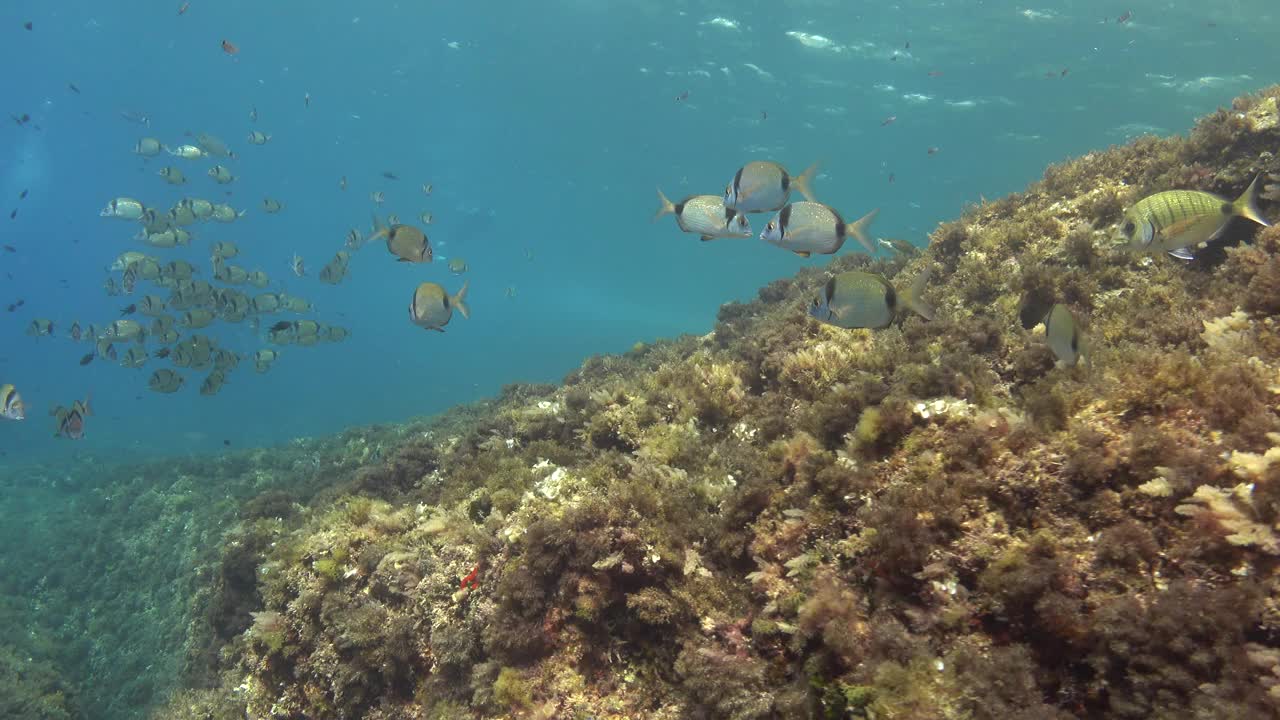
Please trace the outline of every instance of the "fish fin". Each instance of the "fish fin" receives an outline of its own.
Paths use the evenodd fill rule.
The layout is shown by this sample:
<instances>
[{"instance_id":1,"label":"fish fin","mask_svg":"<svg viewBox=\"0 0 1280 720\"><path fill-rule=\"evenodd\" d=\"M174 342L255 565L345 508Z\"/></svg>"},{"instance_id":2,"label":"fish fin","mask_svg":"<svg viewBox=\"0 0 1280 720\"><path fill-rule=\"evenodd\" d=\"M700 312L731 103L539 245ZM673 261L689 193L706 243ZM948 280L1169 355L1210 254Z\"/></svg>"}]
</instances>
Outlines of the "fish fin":
<instances>
[{"instance_id":1,"label":"fish fin","mask_svg":"<svg viewBox=\"0 0 1280 720\"><path fill-rule=\"evenodd\" d=\"M871 211L855 222L845 226L845 237L853 235L870 255L875 253L875 248L866 233L867 229L878 214L879 210L878 208Z\"/></svg>"},{"instance_id":2,"label":"fish fin","mask_svg":"<svg viewBox=\"0 0 1280 720\"><path fill-rule=\"evenodd\" d=\"M799 175L791 179L791 187L800 192L807 201L815 201L811 185L814 177L819 167L819 163L815 162Z\"/></svg>"},{"instance_id":3,"label":"fish fin","mask_svg":"<svg viewBox=\"0 0 1280 720\"><path fill-rule=\"evenodd\" d=\"M808 251L793 251L798 255L804 258L809 258L812 254Z\"/></svg>"},{"instance_id":4,"label":"fish fin","mask_svg":"<svg viewBox=\"0 0 1280 720\"><path fill-rule=\"evenodd\" d=\"M700 240L704 242L707 241L714 240L715 238L714 236L710 235L701 235Z\"/></svg>"},{"instance_id":5,"label":"fish fin","mask_svg":"<svg viewBox=\"0 0 1280 720\"><path fill-rule=\"evenodd\" d=\"M461 313L464 319L470 319L470 312L469 307L465 302L465 298L469 285L469 281L465 281L459 292L451 298L451 302L455 308Z\"/></svg>"},{"instance_id":6,"label":"fish fin","mask_svg":"<svg viewBox=\"0 0 1280 720\"><path fill-rule=\"evenodd\" d=\"M933 266L929 263L916 278L909 287L903 298L907 307L927 320L934 320L935 309L924 301L923 295L933 271Z\"/></svg>"},{"instance_id":7,"label":"fish fin","mask_svg":"<svg viewBox=\"0 0 1280 720\"><path fill-rule=\"evenodd\" d=\"M88 392L82 404L82 406L86 415L93 415L94 413L91 407L91 403L92 393Z\"/></svg>"},{"instance_id":8,"label":"fish fin","mask_svg":"<svg viewBox=\"0 0 1280 720\"><path fill-rule=\"evenodd\" d=\"M675 211L675 206L665 195L660 188L657 191L660 203L659 207L651 218L651 222L655 221L667 214L673 214Z\"/></svg>"},{"instance_id":9,"label":"fish fin","mask_svg":"<svg viewBox=\"0 0 1280 720\"><path fill-rule=\"evenodd\" d=\"M406 262L410 262L410 261L404 258L397 258L397 262L402 262L400 263Z\"/></svg>"},{"instance_id":10,"label":"fish fin","mask_svg":"<svg viewBox=\"0 0 1280 720\"><path fill-rule=\"evenodd\" d=\"M1194 260L1194 255L1190 252L1188 248L1179 248L1174 250L1168 251L1169 255L1175 258L1186 261Z\"/></svg>"},{"instance_id":11,"label":"fish fin","mask_svg":"<svg viewBox=\"0 0 1280 720\"><path fill-rule=\"evenodd\" d=\"M1256 205L1258 196L1259 182L1263 174L1259 173L1245 191L1233 204L1233 208L1236 214L1246 218L1263 226L1272 225L1260 213Z\"/></svg>"}]
</instances>

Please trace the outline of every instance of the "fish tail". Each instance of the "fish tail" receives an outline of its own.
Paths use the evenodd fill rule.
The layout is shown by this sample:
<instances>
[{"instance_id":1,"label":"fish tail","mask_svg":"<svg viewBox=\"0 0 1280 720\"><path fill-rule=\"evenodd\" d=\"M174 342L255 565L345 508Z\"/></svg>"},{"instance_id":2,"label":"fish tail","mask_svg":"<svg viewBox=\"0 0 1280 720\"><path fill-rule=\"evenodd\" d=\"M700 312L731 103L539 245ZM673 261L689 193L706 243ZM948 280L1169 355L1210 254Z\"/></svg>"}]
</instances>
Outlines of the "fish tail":
<instances>
[{"instance_id":1,"label":"fish tail","mask_svg":"<svg viewBox=\"0 0 1280 720\"><path fill-rule=\"evenodd\" d=\"M855 237L869 254L875 254L875 247L871 242L866 232L872 222L878 214L879 210L878 208L871 211L854 223L846 225L845 230L845 236L851 236Z\"/></svg>"},{"instance_id":2,"label":"fish tail","mask_svg":"<svg viewBox=\"0 0 1280 720\"><path fill-rule=\"evenodd\" d=\"M1266 227L1272 225L1261 214L1256 205L1258 197L1259 183L1263 174L1259 173L1245 191L1233 204L1235 213Z\"/></svg>"},{"instance_id":3,"label":"fish tail","mask_svg":"<svg viewBox=\"0 0 1280 720\"><path fill-rule=\"evenodd\" d=\"M94 415L93 411L91 408L91 403L92 393L88 392L82 404L84 411L86 415Z\"/></svg>"},{"instance_id":4,"label":"fish tail","mask_svg":"<svg viewBox=\"0 0 1280 720\"><path fill-rule=\"evenodd\" d=\"M465 296L468 289L469 281L464 281L462 288L450 299L453 305L462 315L464 319L470 319L470 312L469 307L465 302Z\"/></svg>"},{"instance_id":5,"label":"fish tail","mask_svg":"<svg viewBox=\"0 0 1280 720\"><path fill-rule=\"evenodd\" d=\"M658 187L657 192L660 203L658 208L652 217L651 222L655 221L667 214L673 214L675 211L675 206Z\"/></svg>"},{"instance_id":6,"label":"fish tail","mask_svg":"<svg viewBox=\"0 0 1280 720\"><path fill-rule=\"evenodd\" d=\"M929 263L911 284L903 297L907 307L927 320L933 320L935 313L934 308L923 300L923 295L933 271L933 265Z\"/></svg>"},{"instance_id":7,"label":"fish tail","mask_svg":"<svg viewBox=\"0 0 1280 720\"><path fill-rule=\"evenodd\" d=\"M811 186L820 164L815 162L800 174L791 180L791 187L798 191L803 195L805 199L812 202L816 201Z\"/></svg>"}]
</instances>

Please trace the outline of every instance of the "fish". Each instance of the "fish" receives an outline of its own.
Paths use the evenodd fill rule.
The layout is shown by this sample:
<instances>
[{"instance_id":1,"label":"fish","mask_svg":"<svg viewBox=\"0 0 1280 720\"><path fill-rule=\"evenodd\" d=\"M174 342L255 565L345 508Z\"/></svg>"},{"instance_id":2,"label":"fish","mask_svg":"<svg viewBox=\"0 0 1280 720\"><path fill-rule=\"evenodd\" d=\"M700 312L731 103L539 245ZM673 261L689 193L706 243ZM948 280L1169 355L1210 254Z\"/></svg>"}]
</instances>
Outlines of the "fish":
<instances>
[{"instance_id":1,"label":"fish","mask_svg":"<svg viewBox=\"0 0 1280 720\"><path fill-rule=\"evenodd\" d=\"M95 358L96 354L92 352L84 355L79 361L79 366L85 366L91 363Z\"/></svg>"},{"instance_id":2,"label":"fish","mask_svg":"<svg viewBox=\"0 0 1280 720\"><path fill-rule=\"evenodd\" d=\"M934 315L934 310L923 301L923 292L931 274L931 269L925 269L905 292L900 294L882 275L858 271L843 272L830 278L818 296L813 299L808 311L810 316L823 323L847 329L865 328L878 329L889 327L905 307L930 321Z\"/></svg>"},{"instance_id":3,"label":"fish","mask_svg":"<svg viewBox=\"0 0 1280 720\"><path fill-rule=\"evenodd\" d=\"M1044 319L1046 341L1056 357L1059 365L1063 367L1073 367L1082 360L1087 364L1088 360L1088 351L1087 344L1079 328L1073 315L1067 306L1060 303L1054 305Z\"/></svg>"},{"instance_id":4,"label":"fish","mask_svg":"<svg viewBox=\"0 0 1280 720\"><path fill-rule=\"evenodd\" d=\"M908 258L915 257L921 253L921 248L904 239L886 239L878 238L877 243L882 246L889 249L898 254Z\"/></svg>"},{"instance_id":5,"label":"fish","mask_svg":"<svg viewBox=\"0 0 1280 720\"><path fill-rule=\"evenodd\" d=\"M652 218L652 222L668 214L674 214L679 228L685 232L699 235L703 241L719 238L749 238L753 233L746 214L727 208L722 197L714 195L691 195L673 204L658 188L659 206Z\"/></svg>"},{"instance_id":6,"label":"fish","mask_svg":"<svg viewBox=\"0 0 1280 720\"><path fill-rule=\"evenodd\" d=\"M173 156L185 159L199 159L207 156L206 151L194 145L185 144L174 148L165 148L168 153Z\"/></svg>"},{"instance_id":7,"label":"fish","mask_svg":"<svg viewBox=\"0 0 1280 720\"><path fill-rule=\"evenodd\" d=\"M279 358L279 352L271 349L261 349L254 354L255 371L259 373L265 373L270 367Z\"/></svg>"},{"instance_id":8,"label":"fish","mask_svg":"<svg viewBox=\"0 0 1280 720\"><path fill-rule=\"evenodd\" d=\"M409 225L395 224L377 230L368 240L372 241L381 237L385 237L388 251L397 257L399 262L430 263L433 259L433 252L427 237L420 229Z\"/></svg>"},{"instance_id":9,"label":"fish","mask_svg":"<svg viewBox=\"0 0 1280 720\"><path fill-rule=\"evenodd\" d=\"M134 153L144 157L153 157L158 155L162 148L162 144L158 139L151 137L144 137L139 139L135 145Z\"/></svg>"},{"instance_id":10,"label":"fish","mask_svg":"<svg viewBox=\"0 0 1280 720\"><path fill-rule=\"evenodd\" d=\"M444 328L449 322L455 309L466 319L470 319L470 311L465 299L469 284L466 281L456 295L450 296L441 285L431 282L423 282L415 289L409 308L409 317L412 323L424 329L444 332Z\"/></svg>"},{"instance_id":11,"label":"fish","mask_svg":"<svg viewBox=\"0 0 1280 720\"><path fill-rule=\"evenodd\" d=\"M329 326L326 330L325 339L331 342L342 342L350 335L350 331L346 327L336 326Z\"/></svg>"},{"instance_id":12,"label":"fish","mask_svg":"<svg viewBox=\"0 0 1280 720\"><path fill-rule=\"evenodd\" d=\"M163 368L155 371L151 376L148 384L150 389L155 392L167 394L175 392L180 389L185 381L184 377L175 371L167 368Z\"/></svg>"},{"instance_id":13,"label":"fish","mask_svg":"<svg viewBox=\"0 0 1280 720\"><path fill-rule=\"evenodd\" d=\"M385 201L385 193L381 191L375 191L371 193L370 197L373 202L378 205L382 205Z\"/></svg>"},{"instance_id":14,"label":"fish","mask_svg":"<svg viewBox=\"0 0 1280 720\"><path fill-rule=\"evenodd\" d=\"M222 223L229 223L233 222L244 215L246 211L242 210L238 212L234 210L231 206L224 204L213 204L211 217L214 221Z\"/></svg>"},{"instance_id":15,"label":"fish","mask_svg":"<svg viewBox=\"0 0 1280 720\"><path fill-rule=\"evenodd\" d=\"M208 154L213 156L222 157L236 158L235 154L224 141L216 136L203 132L196 135L196 144Z\"/></svg>"},{"instance_id":16,"label":"fish","mask_svg":"<svg viewBox=\"0 0 1280 720\"><path fill-rule=\"evenodd\" d=\"M33 29L33 23L29 21L23 23L23 26L25 30L32 31Z\"/></svg>"},{"instance_id":17,"label":"fish","mask_svg":"<svg viewBox=\"0 0 1280 720\"><path fill-rule=\"evenodd\" d=\"M1131 19L1133 14L1131 10L1127 10L1117 18L1116 23L1119 24L1126 24Z\"/></svg>"},{"instance_id":18,"label":"fish","mask_svg":"<svg viewBox=\"0 0 1280 720\"><path fill-rule=\"evenodd\" d=\"M274 312L278 310L282 304L280 296L274 293L261 293L254 296L250 303L253 312L260 314L264 314Z\"/></svg>"},{"instance_id":19,"label":"fish","mask_svg":"<svg viewBox=\"0 0 1280 720\"><path fill-rule=\"evenodd\" d=\"M263 199L263 208L266 213L273 214L280 212L283 208L283 204L279 201L269 197Z\"/></svg>"},{"instance_id":20,"label":"fish","mask_svg":"<svg viewBox=\"0 0 1280 720\"><path fill-rule=\"evenodd\" d=\"M141 368L146 364L150 357L144 347L140 345L135 345L128 350L120 361L121 366L132 369Z\"/></svg>"},{"instance_id":21,"label":"fish","mask_svg":"<svg viewBox=\"0 0 1280 720\"><path fill-rule=\"evenodd\" d=\"M399 180L399 176L395 173L391 171L384 171L380 174L385 178L391 180Z\"/></svg>"},{"instance_id":22,"label":"fish","mask_svg":"<svg viewBox=\"0 0 1280 720\"><path fill-rule=\"evenodd\" d=\"M82 329L78 321L73 321L68 332L69 337L75 342L79 342L83 334Z\"/></svg>"},{"instance_id":23,"label":"fish","mask_svg":"<svg viewBox=\"0 0 1280 720\"><path fill-rule=\"evenodd\" d=\"M210 168L207 173L213 180L219 184L228 184L232 182L236 179L234 175L228 168L221 164L217 164Z\"/></svg>"},{"instance_id":24,"label":"fish","mask_svg":"<svg viewBox=\"0 0 1280 720\"><path fill-rule=\"evenodd\" d=\"M250 274L247 270L239 266L231 264L221 264L215 271L214 277L221 282L233 285L240 285L248 282Z\"/></svg>"},{"instance_id":25,"label":"fish","mask_svg":"<svg viewBox=\"0 0 1280 720\"><path fill-rule=\"evenodd\" d=\"M214 363L215 369L225 372L232 370L238 367L241 357L239 354L229 350L218 348L214 353Z\"/></svg>"},{"instance_id":26,"label":"fish","mask_svg":"<svg viewBox=\"0 0 1280 720\"><path fill-rule=\"evenodd\" d=\"M425 183L422 185L422 189L425 195L430 196L433 191L433 184L429 183Z\"/></svg>"},{"instance_id":27,"label":"fish","mask_svg":"<svg viewBox=\"0 0 1280 720\"><path fill-rule=\"evenodd\" d=\"M177 14L180 16L186 13L189 8L190 2L184 2L179 6Z\"/></svg>"},{"instance_id":28,"label":"fish","mask_svg":"<svg viewBox=\"0 0 1280 720\"><path fill-rule=\"evenodd\" d=\"M340 190L345 191L347 188L347 179L345 175L340 178L339 187Z\"/></svg>"},{"instance_id":29,"label":"fish","mask_svg":"<svg viewBox=\"0 0 1280 720\"><path fill-rule=\"evenodd\" d=\"M15 209L12 209L9 215L10 220L12 220L16 219L17 212L18 212L17 208L13 208Z\"/></svg>"},{"instance_id":30,"label":"fish","mask_svg":"<svg viewBox=\"0 0 1280 720\"><path fill-rule=\"evenodd\" d=\"M119 197L110 201L100 212L100 217L111 217L128 220L138 220L142 218L145 209L141 202L135 199L126 197Z\"/></svg>"},{"instance_id":31,"label":"fish","mask_svg":"<svg viewBox=\"0 0 1280 720\"><path fill-rule=\"evenodd\" d=\"M213 312L204 308L196 308L186 312L179 318L178 323L183 326L189 329L200 329L209 326L216 318Z\"/></svg>"},{"instance_id":32,"label":"fish","mask_svg":"<svg viewBox=\"0 0 1280 720\"><path fill-rule=\"evenodd\" d=\"M223 39L220 45L222 50L229 55L237 55L240 51L238 46L228 40Z\"/></svg>"},{"instance_id":33,"label":"fish","mask_svg":"<svg viewBox=\"0 0 1280 720\"><path fill-rule=\"evenodd\" d=\"M424 225L429 225L433 224L433 214L429 212L424 212L420 214L420 219Z\"/></svg>"},{"instance_id":34,"label":"fish","mask_svg":"<svg viewBox=\"0 0 1280 720\"><path fill-rule=\"evenodd\" d=\"M140 313L148 317L157 318L163 315L166 308L166 304L164 300L158 296L154 295L145 295L141 299L135 306Z\"/></svg>"},{"instance_id":35,"label":"fish","mask_svg":"<svg viewBox=\"0 0 1280 720\"><path fill-rule=\"evenodd\" d=\"M255 105L251 109L248 116L251 122L257 122L258 118L258 113Z\"/></svg>"},{"instance_id":36,"label":"fish","mask_svg":"<svg viewBox=\"0 0 1280 720\"><path fill-rule=\"evenodd\" d=\"M135 320L129 319L118 319L109 324L104 333L103 337L114 340L128 340L132 339L141 342L145 335L145 329L141 323Z\"/></svg>"},{"instance_id":37,"label":"fish","mask_svg":"<svg viewBox=\"0 0 1280 720\"><path fill-rule=\"evenodd\" d=\"M290 262L290 267L295 276L299 277L303 277L306 275L304 261L302 257L295 253Z\"/></svg>"},{"instance_id":38,"label":"fish","mask_svg":"<svg viewBox=\"0 0 1280 720\"><path fill-rule=\"evenodd\" d=\"M53 334L54 330L54 323L47 319L37 318L32 321L26 330L26 334L34 337L49 336Z\"/></svg>"},{"instance_id":39,"label":"fish","mask_svg":"<svg viewBox=\"0 0 1280 720\"><path fill-rule=\"evenodd\" d=\"M254 130L249 133L247 138L250 143L254 145L263 145L271 140L272 136L257 130ZM251 116L251 119L257 119Z\"/></svg>"},{"instance_id":40,"label":"fish","mask_svg":"<svg viewBox=\"0 0 1280 720\"><path fill-rule=\"evenodd\" d=\"M154 317L149 329L150 334L154 336L159 336L172 329L176 321L172 315L165 314L161 314Z\"/></svg>"},{"instance_id":41,"label":"fish","mask_svg":"<svg viewBox=\"0 0 1280 720\"><path fill-rule=\"evenodd\" d=\"M247 280L248 284L258 288L264 288L270 283L269 276L263 271L259 270L255 270L248 273Z\"/></svg>"},{"instance_id":42,"label":"fish","mask_svg":"<svg viewBox=\"0 0 1280 720\"><path fill-rule=\"evenodd\" d=\"M303 298L284 294L281 299L281 306L286 310L297 313L303 313L310 312L313 308L309 301Z\"/></svg>"},{"instance_id":43,"label":"fish","mask_svg":"<svg viewBox=\"0 0 1280 720\"><path fill-rule=\"evenodd\" d=\"M170 209L168 216L169 221L175 226L181 227L190 225L195 223L197 219L192 208L180 204Z\"/></svg>"},{"instance_id":44,"label":"fish","mask_svg":"<svg viewBox=\"0 0 1280 720\"><path fill-rule=\"evenodd\" d=\"M184 260L173 260L165 266L165 273L167 277L181 279L191 279L198 271L192 264Z\"/></svg>"},{"instance_id":45,"label":"fish","mask_svg":"<svg viewBox=\"0 0 1280 720\"><path fill-rule=\"evenodd\" d=\"M171 166L167 166L159 170L157 174L164 178L167 183L173 185L178 185L185 184L187 179L184 173L177 168Z\"/></svg>"},{"instance_id":46,"label":"fish","mask_svg":"<svg viewBox=\"0 0 1280 720\"><path fill-rule=\"evenodd\" d=\"M347 234L345 242L346 246L354 250L357 250L364 246L365 242L361 233L357 228L352 228Z\"/></svg>"},{"instance_id":47,"label":"fish","mask_svg":"<svg viewBox=\"0 0 1280 720\"><path fill-rule=\"evenodd\" d=\"M212 256L222 259L228 259L239 255L239 248L235 243L228 241L218 241L212 247Z\"/></svg>"},{"instance_id":48,"label":"fish","mask_svg":"<svg viewBox=\"0 0 1280 720\"><path fill-rule=\"evenodd\" d=\"M724 207L744 213L777 211L787 204L793 189L799 191L808 201L813 201L811 182L817 170L817 164L812 165L798 176L792 177L782 165L771 161L753 161L740 168L726 188L724 194Z\"/></svg>"},{"instance_id":49,"label":"fish","mask_svg":"<svg viewBox=\"0 0 1280 720\"><path fill-rule=\"evenodd\" d=\"M84 401L74 401L70 409L58 406L49 412L55 419L56 428L55 437L63 437L73 440L81 440L84 436L85 418L93 413L90 407L90 400L87 396Z\"/></svg>"},{"instance_id":50,"label":"fish","mask_svg":"<svg viewBox=\"0 0 1280 720\"><path fill-rule=\"evenodd\" d=\"M1188 190L1170 190L1154 194L1141 200L1126 212L1116 236L1117 243L1127 244L1129 251L1150 252L1167 252L1181 259L1190 259L1194 257L1190 248L1198 248L1219 237L1233 217L1243 217L1263 226L1271 225L1256 208L1260 174L1235 201L1211 193Z\"/></svg>"},{"instance_id":51,"label":"fish","mask_svg":"<svg viewBox=\"0 0 1280 720\"><path fill-rule=\"evenodd\" d=\"M821 203L802 201L784 206L767 225L760 235L761 239L783 249L791 251L803 257L809 257L811 253L832 254L838 251L849 236L855 237L869 253L874 254L875 250L865 232L878 213L878 209L874 209L854 223L847 224L836 210Z\"/></svg>"},{"instance_id":52,"label":"fish","mask_svg":"<svg viewBox=\"0 0 1280 720\"><path fill-rule=\"evenodd\" d=\"M321 268L318 277L323 283L335 285L341 282L346 276L348 269L346 263L337 263L332 261Z\"/></svg>"},{"instance_id":53,"label":"fish","mask_svg":"<svg viewBox=\"0 0 1280 720\"><path fill-rule=\"evenodd\" d=\"M102 337L97 339L95 346L95 351L98 356L106 358L112 361L116 361L118 356L117 352L110 338Z\"/></svg>"},{"instance_id":54,"label":"fish","mask_svg":"<svg viewBox=\"0 0 1280 720\"><path fill-rule=\"evenodd\" d=\"M212 202L208 200L199 198L185 198L178 204L189 209L194 216L200 220L206 220L213 216L214 206Z\"/></svg>"},{"instance_id":55,"label":"fish","mask_svg":"<svg viewBox=\"0 0 1280 720\"><path fill-rule=\"evenodd\" d=\"M149 128L152 122L146 113L135 111L120 111L119 115L124 119L132 123L143 125Z\"/></svg>"},{"instance_id":56,"label":"fish","mask_svg":"<svg viewBox=\"0 0 1280 720\"><path fill-rule=\"evenodd\" d=\"M223 371L214 369L205 379L202 383L198 393L204 396L211 396L217 393L225 382L226 377Z\"/></svg>"},{"instance_id":57,"label":"fish","mask_svg":"<svg viewBox=\"0 0 1280 720\"><path fill-rule=\"evenodd\" d=\"M10 420L17 421L21 421L25 419L25 407L21 396L13 384L5 384L0 387L0 417Z\"/></svg>"},{"instance_id":58,"label":"fish","mask_svg":"<svg viewBox=\"0 0 1280 720\"><path fill-rule=\"evenodd\" d=\"M451 272L456 275L460 275L466 272L468 268L466 261L462 258L456 256L449 259L448 263L448 267Z\"/></svg>"}]
</instances>

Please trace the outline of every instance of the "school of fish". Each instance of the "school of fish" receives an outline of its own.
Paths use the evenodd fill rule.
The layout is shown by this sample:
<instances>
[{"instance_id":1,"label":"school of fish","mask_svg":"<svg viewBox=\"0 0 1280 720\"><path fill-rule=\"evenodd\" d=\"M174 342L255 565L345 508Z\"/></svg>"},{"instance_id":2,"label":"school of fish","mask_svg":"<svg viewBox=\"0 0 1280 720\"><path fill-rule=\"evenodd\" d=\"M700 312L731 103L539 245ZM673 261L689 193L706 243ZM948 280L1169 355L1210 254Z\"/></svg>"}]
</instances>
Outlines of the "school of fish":
<instances>
[{"instance_id":1,"label":"school of fish","mask_svg":"<svg viewBox=\"0 0 1280 720\"><path fill-rule=\"evenodd\" d=\"M870 255L882 248L909 259L921 253L919 247L903 239L870 239L869 228L880 209L867 210L857 221L849 222L833 207L817 201L812 186L819 167L816 163L796 176L778 162L756 160L739 167L721 195L695 194L673 202L658 188L659 205L652 220L673 214L678 228L705 241L729 238L750 238L753 234L748 213L774 213L758 236L760 240L803 257L837 254L851 237ZM1236 200L1200 191L1172 189L1145 197L1128 209L1114 233L1116 249L1146 253L1164 253L1183 261L1193 260L1195 251L1220 238L1233 218L1243 218L1265 227L1271 223L1257 210L1257 199L1280 191L1276 185L1263 185L1260 174ZM832 275L808 305L807 315L821 323L845 329L884 329L909 313L932 321L935 313L924 297L933 268L927 266L906 288L896 288L880 274L858 271ZM1043 329L1044 340L1062 368L1089 362L1090 345L1068 305L1039 298L1023 298L1020 314L1025 330ZM793 200L793 192L805 199Z\"/></svg>"},{"instance_id":2,"label":"school of fish","mask_svg":"<svg viewBox=\"0 0 1280 720\"><path fill-rule=\"evenodd\" d=\"M265 269L244 264L242 249L235 239L210 238L207 269L182 259L165 259L163 251L190 246L204 234L227 235L250 211L192 194L167 207L151 205L138 198L122 196L109 200L98 214L103 218L137 225L132 237L122 233L120 241L142 247L124 249L106 269L102 288L108 297L128 297L117 315L92 322L73 321L63 330L62 323L45 317L32 319L25 333L35 339L64 337L91 346L78 360L80 366L106 362L131 370L154 366L143 382L150 391L168 396L192 385L202 396L216 396L244 360L251 360L256 373L267 373L282 357L278 346L345 342L352 334L349 328L312 319L278 319L281 314L306 315L315 310L310 300L289 293ZM210 163L204 173L213 188L234 187L239 178L233 164L240 158L227 142L212 133L188 133L181 143L170 145L151 135L137 139L131 151L145 163L165 163L153 172L159 183L186 188L200 180L191 163ZM352 253L375 241L384 241L389 256L400 263L431 264L435 256L428 235L419 227L401 222L394 214L383 219L375 212L368 233L352 227L331 259L313 276L315 281L336 286L349 276ZM469 319L466 282L453 294L437 283L424 280L405 288L412 325L442 333L455 312ZM84 437L87 418L93 415L88 396L67 406L51 406L55 436L78 441ZM209 330L226 324L247 328L263 347L245 354L223 344ZM13 384L0 385L0 418L17 421L26 419L25 400ZM254 152L270 143L274 136L252 128L244 136ZM310 280L303 255L297 252L287 262L292 277ZM286 202L266 196L259 207L265 216L286 212ZM447 271L457 276L467 272L467 262L456 256L449 259ZM386 201L382 190L369 193L375 209ZM434 214L423 210L418 216L424 226L432 223ZM202 372L200 382L187 383L187 373ZM422 182L423 195L430 196L434 185ZM397 181L400 175L386 170L382 177ZM258 122L256 107L249 112L250 122ZM338 189L345 192L348 182L344 175ZM10 306L10 313L23 304L21 300Z\"/></svg>"}]
</instances>

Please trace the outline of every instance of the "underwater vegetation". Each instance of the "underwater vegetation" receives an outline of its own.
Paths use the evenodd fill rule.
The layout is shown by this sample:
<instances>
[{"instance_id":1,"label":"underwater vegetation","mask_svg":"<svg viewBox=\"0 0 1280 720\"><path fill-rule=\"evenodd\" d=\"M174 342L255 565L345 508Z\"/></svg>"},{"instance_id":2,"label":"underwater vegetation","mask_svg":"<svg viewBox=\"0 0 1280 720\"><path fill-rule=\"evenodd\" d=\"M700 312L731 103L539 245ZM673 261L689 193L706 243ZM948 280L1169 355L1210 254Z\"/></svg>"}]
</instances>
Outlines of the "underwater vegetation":
<instances>
[{"instance_id":1,"label":"underwater vegetation","mask_svg":"<svg viewBox=\"0 0 1280 720\"><path fill-rule=\"evenodd\" d=\"M1240 220L1192 261L1115 249L1114 226L1138 199L1175 187L1237 197L1258 173L1280 174L1280 88L1271 88L1202 119L1188 138L1147 138L1056 165L1023 193L975 206L935 230L920 257L883 259L855 253L764 286L755 302L725 304L711 334L638 346L624 356L592 357L557 386L508 386L500 398L396 431L381 430L376 446L355 432L316 445L314 464L290 449L240 457L217 531L205 528L186 619L186 684L156 718L866 718L884 719L1257 718L1280 715L1280 412L1280 231ZM883 330L849 330L814 322L805 311L833 273L859 269L902 283L928 268L932 321L912 314ZM1063 367L1024 308L1044 302L1067 306L1089 340L1089 362ZM57 678L33 679L55 703ZM1264 217L1280 218L1274 196L1259 204ZM0 644L0 683L12 679Z\"/></svg>"}]
</instances>

